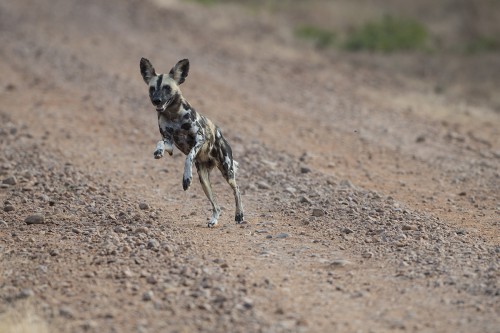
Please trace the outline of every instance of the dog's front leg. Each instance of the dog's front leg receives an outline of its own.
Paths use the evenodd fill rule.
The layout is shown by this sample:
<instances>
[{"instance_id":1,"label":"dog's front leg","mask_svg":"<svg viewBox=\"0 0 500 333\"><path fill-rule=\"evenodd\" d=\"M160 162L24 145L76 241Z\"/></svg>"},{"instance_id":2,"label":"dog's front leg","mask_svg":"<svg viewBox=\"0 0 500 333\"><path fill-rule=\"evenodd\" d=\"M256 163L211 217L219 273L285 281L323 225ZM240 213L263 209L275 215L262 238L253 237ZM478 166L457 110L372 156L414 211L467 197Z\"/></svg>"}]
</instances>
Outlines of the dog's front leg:
<instances>
[{"instance_id":1,"label":"dog's front leg","mask_svg":"<svg viewBox=\"0 0 500 333\"><path fill-rule=\"evenodd\" d=\"M154 152L154 157L155 159L159 159L163 157L165 151L170 155L174 154L173 153L173 147L172 143L167 140L164 139L157 142L156 149Z\"/></svg>"},{"instance_id":2,"label":"dog's front leg","mask_svg":"<svg viewBox=\"0 0 500 333\"><path fill-rule=\"evenodd\" d=\"M192 165L193 161L196 157L199 151L203 145L205 141L205 136L200 133L198 133L196 137L196 142L195 144L187 156L185 161L185 165L183 179L183 189L186 191L189 187L191 185L192 179Z\"/></svg>"},{"instance_id":3,"label":"dog's front leg","mask_svg":"<svg viewBox=\"0 0 500 333\"><path fill-rule=\"evenodd\" d=\"M165 151L171 155L173 154L173 129L169 125L168 121L163 115L159 115L158 118L159 129L163 139L158 142L156 146L156 150L154 152L154 158L159 159L163 157Z\"/></svg>"}]
</instances>

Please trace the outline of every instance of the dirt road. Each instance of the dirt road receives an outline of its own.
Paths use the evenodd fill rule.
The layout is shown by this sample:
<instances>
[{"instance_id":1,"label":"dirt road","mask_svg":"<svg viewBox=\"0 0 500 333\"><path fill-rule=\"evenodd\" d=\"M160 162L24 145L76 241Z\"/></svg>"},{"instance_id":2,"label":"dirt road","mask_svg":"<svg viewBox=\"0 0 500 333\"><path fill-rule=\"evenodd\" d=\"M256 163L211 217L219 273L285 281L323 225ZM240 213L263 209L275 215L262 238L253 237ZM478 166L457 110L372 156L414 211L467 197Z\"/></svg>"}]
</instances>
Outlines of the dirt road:
<instances>
[{"instance_id":1,"label":"dirt road","mask_svg":"<svg viewBox=\"0 0 500 333\"><path fill-rule=\"evenodd\" d=\"M385 75L384 71L353 66L346 59L316 52L294 40L272 16L259 16L233 6L206 7L186 2L20 0L0 3L0 202L0 332L13 332L20 327L35 332L500 332L500 238L500 114L487 106L476 107L432 91L423 81ZM248 223L234 225L232 192L219 174L212 176L217 199L223 207L219 228L206 228L210 205L197 182L186 192L182 191L183 156L179 151L159 161L152 154L159 136L154 110L139 72L139 58L148 57L159 71L167 72L178 59L190 58L192 68L181 90L193 106L221 126L241 167L238 176ZM25 223L30 215L36 224Z\"/></svg>"}]
</instances>

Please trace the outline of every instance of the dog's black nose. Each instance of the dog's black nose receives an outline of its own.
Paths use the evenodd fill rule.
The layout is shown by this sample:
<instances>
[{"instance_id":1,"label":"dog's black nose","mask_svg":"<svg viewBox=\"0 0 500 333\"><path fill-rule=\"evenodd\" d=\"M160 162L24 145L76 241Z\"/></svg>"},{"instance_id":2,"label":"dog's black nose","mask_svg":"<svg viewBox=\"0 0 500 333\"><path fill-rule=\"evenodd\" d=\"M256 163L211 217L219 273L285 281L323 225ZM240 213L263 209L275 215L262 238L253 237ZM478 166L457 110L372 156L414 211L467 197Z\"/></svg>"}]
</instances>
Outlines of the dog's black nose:
<instances>
[{"instance_id":1,"label":"dog's black nose","mask_svg":"<svg viewBox=\"0 0 500 333\"><path fill-rule=\"evenodd\" d=\"M161 102L162 101L158 98L154 98L153 100L152 98L152 103L155 105L159 105Z\"/></svg>"}]
</instances>

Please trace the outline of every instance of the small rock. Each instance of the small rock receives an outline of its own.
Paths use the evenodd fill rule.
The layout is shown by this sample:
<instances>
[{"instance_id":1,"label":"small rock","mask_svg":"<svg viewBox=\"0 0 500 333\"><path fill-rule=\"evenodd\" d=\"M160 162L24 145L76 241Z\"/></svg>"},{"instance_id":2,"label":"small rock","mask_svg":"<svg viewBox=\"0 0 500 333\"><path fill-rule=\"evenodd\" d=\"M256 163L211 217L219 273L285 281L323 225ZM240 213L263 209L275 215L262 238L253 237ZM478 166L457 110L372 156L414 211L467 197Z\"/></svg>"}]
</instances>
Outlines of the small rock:
<instances>
[{"instance_id":1,"label":"small rock","mask_svg":"<svg viewBox=\"0 0 500 333\"><path fill-rule=\"evenodd\" d=\"M166 252L171 253L175 250L174 249L171 245L167 244L163 244L163 248Z\"/></svg>"},{"instance_id":2,"label":"small rock","mask_svg":"<svg viewBox=\"0 0 500 333\"><path fill-rule=\"evenodd\" d=\"M12 176L8 177L4 179L3 179L2 183L8 185L15 185L17 184L17 180L15 176Z\"/></svg>"},{"instance_id":3,"label":"small rock","mask_svg":"<svg viewBox=\"0 0 500 333\"><path fill-rule=\"evenodd\" d=\"M25 223L29 225L34 224L43 224L45 223L45 219L43 215L38 214L34 214L27 217L24 221Z\"/></svg>"},{"instance_id":4,"label":"small rock","mask_svg":"<svg viewBox=\"0 0 500 333\"><path fill-rule=\"evenodd\" d=\"M199 305L198 304L198 308L201 310L207 311L210 312L212 311L212 306L208 303L203 303Z\"/></svg>"},{"instance_id":5,"label":"small rock","mask_svg":"<svg viewBox=\"0 0 500 333\"><path fill-rule=\"evenodd\" d=\"M87 320L80 326L86 331L97 331L98 325L98 323L92 320Z\"/></svg>"},{"instance_id":6,"label":"small rock","mask_svg":"<svg viewBox=\"0 0 500 333\"><path fill-rule=\"evenodd\" d=\"M142 210L149 210L150 207L149 206L147 203L142 202L140 203L139 204L139 208Z\"/></svg>"},{"instance_id":7,"label":"small rock","mask_svg":"<svg viewBox=\"0 0 500 333\"><path fill-rule=\"evenodd\" d=\"M334 259L336 260L332 261L331 265L338 267L344 267L349 265L353 265L351 264L353 263L345 259Z\"/></svg>"},{"instance_id":8,"label":"small rock","mask_svg":"<svg viewBox=\"0 0 500 333\"><path fill-rule=\"evenodd\" d=\"M149 291L144 292L142 298L143 301L150 301L152 300L154 295L153 291L149 290Z\"/></svg>"},{"instance_id":9,"label":"small rock","mask_svg":"<svg viewBox=\"0 0 500 333\"><path fill-rule=\"evenodd\" d=\"M407 236L403 233L401 233L397 235L396 234L395 239L399 241L403 241L407 239Z\"/></svg>"},{"instance_id":10,"label":"small rock","mask_svg":"<svg viewBox=\"0 0 500 333\"><path fill-rule=\"evenodd\" d=\"M137 227L134 231L134 233L141 233L148 234L149 230L147 227L143 226L141 226Z\"/></svg>"},{"instance_id":11,"label":"small rock","mask_svg":"<svg viewBox=\"0 0 500 333\"><path fill-rule=\"evenodd\" d=\"M261 189L265 189L266 190L271 188L271 186L267 183L263 181L260 181L256 183L257 187L257 188Z\"/></svg>"},{"instance_id":12,"label":"small rock","mask_svg":"<svg viewBox=\"0 0 500 333\"><path fill-rule=\"evenodd\" d=\"M8 226L7 222L6 222L2 220L0 220L0 226L7 227L8 227Z\"/></svg>"},{"instance_id":13,"label":"small rock","mask_svg":"<svg viewBox=\"0 0 500 333\"><path fill-rule=\"evenodd\" d=\"M148 239L147 246L145 246L149 249L158 250L160 245L159 241L155 239L150 239L149 241Z\"/></svg>"},{"instance_id":14,"label":"small rock","mask_svg":"<svg viewBox=\"0 0 500 333\"><path fill-rule=\"evenodd\" d=\"M304 174L307 173L311 172L311 169L309 167L303 166L302 166L300 170L302 174L303 172Z\"/></svg>"},{"instance_id":15,"label":"small rock","mask_svg":"<svg viewBox=\"0 0 500 333\"><path fill-rule=\"evenodd\" d=\"M273 238L273 236L271 235L267 235L266 238L269 239Z\"/></svg>"},{"instance_id":16,"label":"small rock","mask_svg":"<svg viewBox=\"0 0 500 333\"><path fill-rule=\"evenodd\" d=\"M285 233L280 233L275 236L275 237L279 239L281 239L288 238L289 236L289 234Z\"/></svg>"},{"instance_id":17,"label":"small rock","mask_svg":"<svg viewBox=\"0 0 500 333\"><path fill-rule=\"evenodd\" d=\"M128 269L126 269L122 272L122 276L125 278L131 278L135 276L135 275L131 270L127 268Z\"/></svg>"},{"instance_id":18,"label":"small rock","mask_svg":"<svg viewBox=\"0 0 500 333\"><path fill-rule=\"evenodd\" d=\"M20 298L28 298L34 295L34 293L32 289L26 288L21 290L18 296Z\"/></svg>"},{"instance_id":19,"label":"small rock","mask_svg":"<svg viewBox=\"0 0 500 333\"><path fill-rule=\"evenodd\" d=\"M118 226L114 228L114 231L117 233L126 233L127 231L128 230L124 227L122 226Z\"/></svg>"},{"instance_id":20,"label":"small rock","mask_svg":"<svg viewBox=\"0 0 500 333\"><path fill-rule=\"evenodd\" d=\"M312 204L313 203L310 198L309 198L306 196L301 196L299 201L302 203Z\"/></svg>"},{"instance_id":21,"label":"small rock","mask_svg":"<svg viewBox=\"0 0 500 333\"><path fill-rule=\"evenodd\" d=\"M406 224L402 226L402 230L406 231L409 230L417 230L417 226L413 225Z\"/></svg>"},{"instance_id":22,"label":"small rock","mask_svg":"<svg viewBox=\"0 0 500 333\"><path fill-rule=\"evenodd\" d=\"M349 234L353 233L353 230L347 227L345 228L343 228L342 231L344 234Z\"/></svg>"},{"instance_id":23,"label":"small rock","mask_svg":"<svg viewBox=\"0 0 500 333\"><path fill-rule=\"evenodd\" d=\"M48 253L52 256L57 256L59 255L59 251L55 249L52 250Z\"/></svg>"},{"instance_id":24,"label":"small rock","mask_svg":"<svg viewBox=\"0 0 500 333\"><path fill-rule=\"evenodd\" d=\"M424 135L420 135L416 138L415 142L417 143L421 143L425 142L426 139Z\"/></svg>"},{"instance_id":25,"label":"small rock","mask_svg":"<svg viewBox=\"0 0 500 333\"><path fill-rule=\"evenodd\" d=\"M157 284L158 280L153 276L149 276L148 278L147 276L146 282L150 284Z\"/></svg>"},{"instance_id":26,"label":"small rock","mask_svg":"<svg viewBox=\"0 0 500 333\"><path fill-rule=\"evenodd\" d=\"M12 84L13 83L9 83L5 86L5 90L8 91L12 91L16 90L16 85Z\"/></svg>"},{"instance_id":27,"label":"small rock","mask_svg":"<svg viewBox=\"0 0 500 333\"><path fill-rule=\"evenodd\" d=\"M312 215L315 217L321 217L325 215L325 211L323 209L315 208L314 210L313 208Z\"/></svg>"},{"instance_id":28,"label":"small rock","mask_svg":"<svg viewBox=\"0 0 500 333\"><path fill-rule=\"evenodd\" d=\"M3 209L6 212L10 212L15 210L15 207L12 205L5 205Z\"/></svg>"},{"instance_id":29,"label":"small rock","mask_svg":"<svg viewBox=\"0 0 500 333\"><path fill-rule=\"evenodd\" d=\"M74 318L74 310L71 308L67 306L64 306L59 309L59 314L64 317L69 318L69 319Z\"/></svg>"},{"instance_id":30,"label":"small rock","mask_svg":"<svg viewBox=\"0 0 500 333\"><path fill-rule=\"evenodd\" d=\"M362 254L362 257L366 259L369 259L373 257L375 255L371 252L366 252Z\"/></svg>"},{"instance_id":31,"label":"small rock","mask_svg":"<svg viewBox=\"0 0 500 333\"><path fill-rule=\"evenodd\" d=\"M350 180L346 179L342 180L341 180L339 184L341 187L348 188L354 188L354 186Z\"/></svg>"},{"instance_id":32,"label":"small rock","mask_svg":"<svg viewBox=\"0 0 500 333\"><path fill-rule=\"evenodd\" d=\"M242 304L245 309L251 309L253 306L253 300L249 298L245 297L244 299L243 297L243 302Z\"/></svg>"}]
</instances>

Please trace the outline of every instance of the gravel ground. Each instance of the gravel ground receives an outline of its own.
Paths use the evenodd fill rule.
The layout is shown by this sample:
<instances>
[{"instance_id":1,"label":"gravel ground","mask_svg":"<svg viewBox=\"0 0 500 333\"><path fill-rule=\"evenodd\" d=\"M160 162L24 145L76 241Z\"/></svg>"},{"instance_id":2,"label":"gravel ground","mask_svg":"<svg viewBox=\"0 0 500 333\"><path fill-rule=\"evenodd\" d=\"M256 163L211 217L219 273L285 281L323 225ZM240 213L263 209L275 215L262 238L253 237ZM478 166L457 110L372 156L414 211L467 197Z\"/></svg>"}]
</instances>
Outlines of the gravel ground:
<instances>
[{"instance_id":1,"label":"gravel ground","mask_svg":"<svg viewBox=\"0 0 500 333\"><path fill-rule=\"evenodd\" d=\"M471 107L463 114L455 104L431 96L415 83L402 84L380 72L347 66L342 58L334 61L290 41L271 20L252 18L236 7L214 8L173 1L165 7L131 1L43 1L35 3L25 0L0 4L0 42L10 47L0 50L0 272L0 332L10 332L23 325L33 332L466 332L500 332L499 239L499 114ZM154 109L149 105L138 67L140 56L147 56L166 70L184 55L194 59L190 75L182 89L194 107L220 124L241 167L238 176L246 213L246 224L237 225L232 222L234 200L231 191L220 175L213 175L214 190L223 210L219 228L205 228L210 206L197 182L185 193L181 186L183 157L180 152L156 162L151 155L158 136ZM167 30L170 43L155 45ZM427 110L437 105L440 111L431 117ZM295 93L298 79L305 88Z\"/></svg>"}]
</instances>

